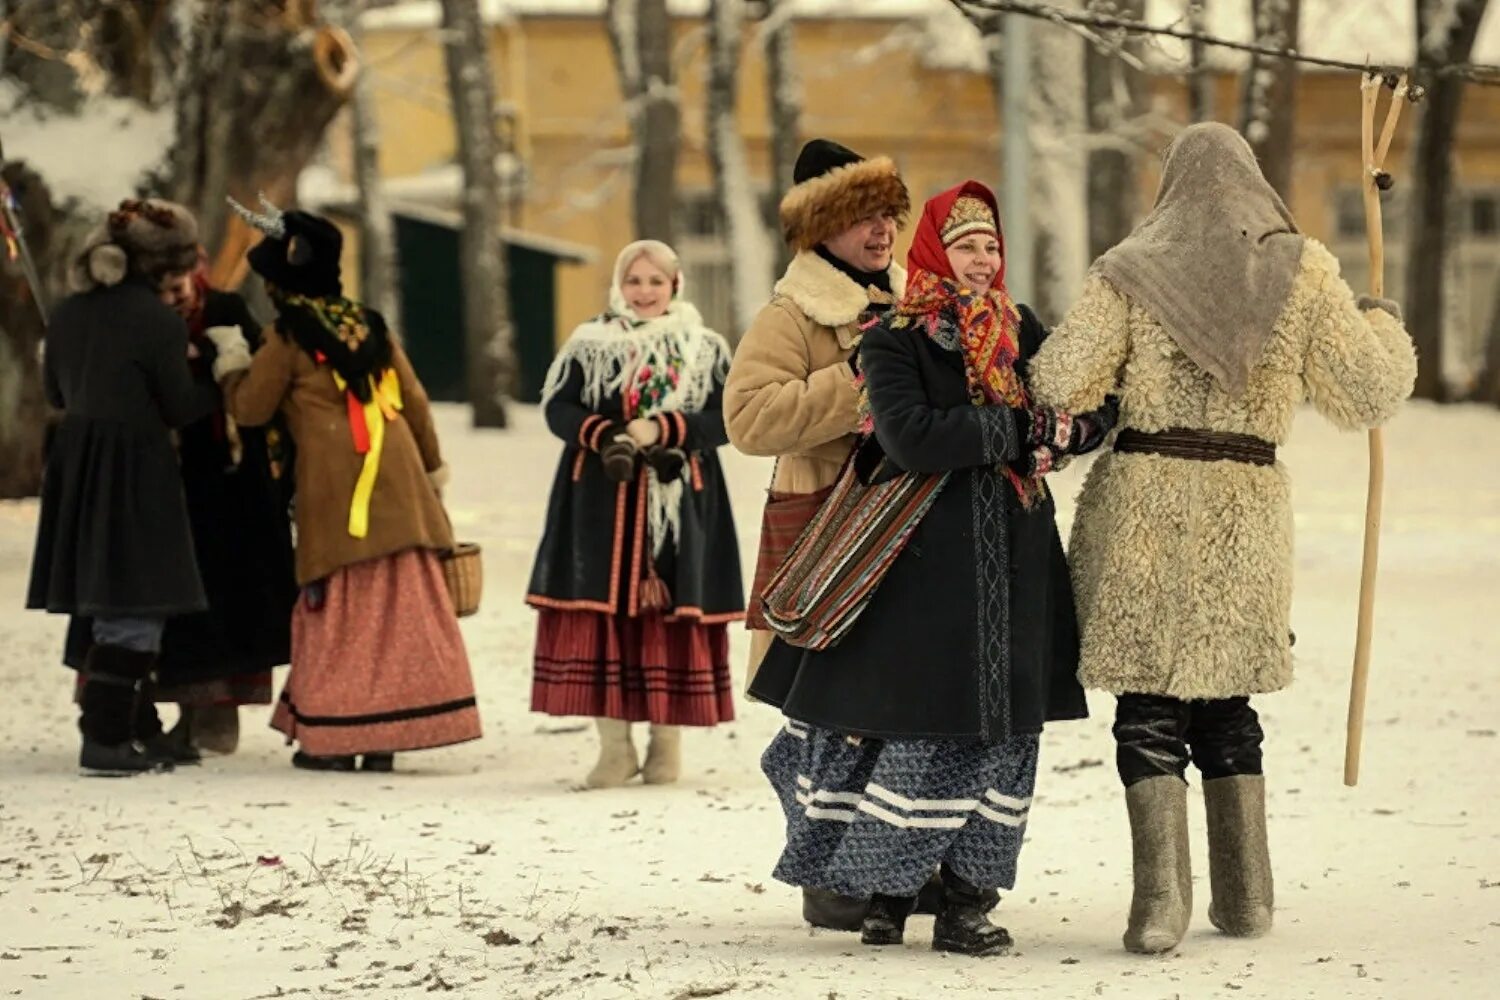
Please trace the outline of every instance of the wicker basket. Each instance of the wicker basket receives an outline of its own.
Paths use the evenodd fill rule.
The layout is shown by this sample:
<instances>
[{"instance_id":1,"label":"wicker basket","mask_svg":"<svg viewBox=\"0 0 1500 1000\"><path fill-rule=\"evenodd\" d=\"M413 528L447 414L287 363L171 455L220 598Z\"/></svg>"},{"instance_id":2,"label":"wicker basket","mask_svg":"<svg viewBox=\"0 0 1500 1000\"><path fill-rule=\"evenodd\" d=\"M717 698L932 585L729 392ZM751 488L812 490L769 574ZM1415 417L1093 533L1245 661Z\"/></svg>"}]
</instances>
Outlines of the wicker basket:
<instances>
[{"instance_id":1,"label":"wicker basket","mask_svg":"<svg viewBox=\"0 0 1500 1000\"><path fill-rule=\"evenodd\" d=\"M476 613L480 604L483 586L483 577L480 545L472 543L459 543L450 551L442 554L441 559L444 576L457 617L464 617Z\"/></svg>"}]
</instances>

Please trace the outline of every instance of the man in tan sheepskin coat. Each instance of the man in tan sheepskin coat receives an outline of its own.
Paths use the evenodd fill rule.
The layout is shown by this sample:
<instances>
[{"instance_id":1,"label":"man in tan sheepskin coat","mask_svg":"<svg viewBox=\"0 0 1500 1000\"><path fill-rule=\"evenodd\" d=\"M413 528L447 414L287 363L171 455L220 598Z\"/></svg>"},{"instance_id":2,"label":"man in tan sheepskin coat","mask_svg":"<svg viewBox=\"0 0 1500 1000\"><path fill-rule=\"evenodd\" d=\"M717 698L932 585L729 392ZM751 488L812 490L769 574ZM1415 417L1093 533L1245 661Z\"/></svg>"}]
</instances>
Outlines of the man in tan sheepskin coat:
<instances>
[{"instance_id":1,"label":"man in tan sheepskin coat","mask_svg":"<svg viewBox=\"0 0 1500 1000\"><path fill-rule=\"evenodd\" d=\"M724 388L723 409L730 442L744 454L777 457L769 494L748 619L752 631L748 686L773 637L760 618L759 590L779 562L781 544L796 537L849 455L860 419L859 398L851 361L861 333L857 321L866 310L891 306L905 292L906 270L891 260L895 237L910 209L909 194L893 162L887 156L868 159L835 142L816 138L805 145L794 168L794 184L779 205L783 233L795 256L739 344ZM858 929L867 901L850 899L841 916L819 911L819 901L808 896L803 912L815 923Z\"/></svg>"},{"instance_id":2,"label":"man in tan sheepskin coat","mask_svg":"<svg viewBox=\"0 0 1500 1000\"><path fill-rule=\"evenodd\" d=\"M1210 919L1225 934L1251 936L1267 933L1272 923L1272 879L1266 838L1260 726L1249 696L1281 689L1291 682L1292 514L1289 477L1274 455L1303 399L1345 430L1371 428L1391 418L1412 390L1417 365L1395 303L1353 296L1328 249L1300 235L1284 204L1262 177L1248 144L1228 126L1207 122L1181 132L1167 152L1155 209L1133 235L1097 261L1081 297L1031 362L1031 378L1039 402L1084 413L1115 393L1122 401L1117 444L1091 470L1078 501L1070 549L1081 630L1083 683L1118 695L1114 732L1134 844L1134 895L1124 942L1132 952L1163 952L1178 945L1192 912L1185 774L1190 757L1202 774L1209 833Z\"/></svg>"}]
</instances>

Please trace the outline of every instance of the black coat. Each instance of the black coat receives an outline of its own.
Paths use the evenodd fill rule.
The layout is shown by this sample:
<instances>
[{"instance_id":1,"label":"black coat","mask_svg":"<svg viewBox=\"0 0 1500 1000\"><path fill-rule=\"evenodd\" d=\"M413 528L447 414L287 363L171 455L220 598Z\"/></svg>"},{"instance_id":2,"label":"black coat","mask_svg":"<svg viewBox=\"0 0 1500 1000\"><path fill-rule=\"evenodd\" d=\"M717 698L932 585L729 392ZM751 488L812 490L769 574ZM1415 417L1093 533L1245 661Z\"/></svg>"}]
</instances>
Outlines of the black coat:
<instances>
[{"instance_id":1,"label":"black coat","mask_svg":"<svg viewBox=\"0 0 1500 1000\"><path fill-rule=\"evenodd\" d=\"M167 617L203 609L208 605L195 561L182 481L169 431L201 418L214 409L216 392L194 380L185 355L187 328L144 281L129 281L69 297L54 310L46 341L44 377L48 401L65 412L48 453L27 607L57 612L99 616Z\"/></svg>"},{"instance_id":2,"label":"black coat","mask_svg":"<svg viewBox=\"0 0 1500 1000\"><path fill-rule=\"evenodd\" d=\"M593 415L623 422L624 408L619 393L608 393L594 410L582 403L583 370L574 361L562 386L545 406L548 428L566 443L550 495L545 526L526 599L534 606L632 615L640 613L636 597L650 551L645 528L645 487L642 481L621 485L607 479L600 455L580 442L580 432ZM656 573L668 586L677 615L709 621L737 620L743 616L744 598L737 539L729 497L716 450L728 441L722 414L722 382L717 381L702 411L681 416L686 438L679 444L690 458L682 473L684 488L680 512L680 538L665 545L654 561Z\"/></svg>"},{"instance_id":3,"label":"black coat","mask_svg":"<svg viewBox=\"0 0 1500 1000\"><path fill-rule=\"evenodd\" d=\"M1078 633L1069 575L1051 497L1027 510L996 464L1015 459L1021 450L1015 419L1004 407L976 407L970 403L960 352L944 349L916 327L893 329L885 321L866 332L859 350L875 420L874 447L881 449L896 472L953 472L851 631L834 648L812 653L775 641L750 690L754 697L782 708L788 717L835 731L876 738L999 742L1012 734L1038 732L1046 721L1085 718L1088 710L1077 679ZM1047 333L1029 310L1022 306L1020 373Z\"/></svg>"},{"instance_id":4,"label":"black coat","mask_svg":"<svg viewBox=\"0 0 1500 1000\"><path fill-rule=\"evenodd\" d=\"M170 620L165 631L156 675L161 686L172 687L260 671L289 662L291 613L297 594L288 508L292 493L291 439L279 418L266 427L236 427L241 453L235 463L221 397L213 412L179 430L178 451L197 561L209 601L209 610ZM261 329L238 294L209 291L204 307L203 326L239 326L253 350L259 347ZM92 618L75 617L68 632L64 662L81 668L91 642ZM214 348L206 338L194 338L201 354L188 362L197 383L219 396L211 370Z\"/></svg>"}]
</instances>

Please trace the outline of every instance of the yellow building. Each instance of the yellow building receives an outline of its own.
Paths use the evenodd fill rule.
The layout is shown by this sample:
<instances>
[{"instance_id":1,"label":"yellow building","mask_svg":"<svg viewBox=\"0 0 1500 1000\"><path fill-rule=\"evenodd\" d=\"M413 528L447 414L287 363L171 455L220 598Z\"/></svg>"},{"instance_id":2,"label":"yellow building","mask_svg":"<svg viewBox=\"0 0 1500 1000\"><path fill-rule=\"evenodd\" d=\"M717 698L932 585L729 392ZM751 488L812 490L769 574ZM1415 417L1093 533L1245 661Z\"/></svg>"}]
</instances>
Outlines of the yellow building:
<instances>
[{"instance_id":1,"label":"yellow building","mask_svg":"<svg viewBox=\"0 0 1500 1000\"><path fill-rule=\"evenodd\" d=\"M628 126L600 4L573 0L507 0L489 32L501 123L519 171L515 200L507 206L506 224L595 250L591 262L559 269L557 338L601 308L614 251L632 238ZM795 22L795 59L803 90L802 134L829 136L867 154L885 153L899 162L916 202L969 175L995 183L1000 173L998 113L992 79L971 68L950 20L910 16L925 0L843 5L841 17L806 15ZM367 13L362 55L376 87L382 173L433 199L453 201L455 143L435 2ZM1358 88L1355 76L1309 72L1300 78L1296 115L1297 143L1292 208L1304 230L1328 243L1342 257L1355 284L1363 282L1364 232L1358 197ZM1456 161L1463 199L1459 214L1465 237L1456 261L1455 318L1466 333L1454 347L1455 365L1477 350L1500 263L1500 88L1473 87L1466 95ZM709 162L704 146L704 35L700 17L678 17L674 22L683 132L678 174L679 244L696 298L712 322L727 324L727 248L713 227ZM749 24L741 71L739 119L751 169L769 207L780 193L769 192L767 91L762 51ZM1399 295L1402 211L1388 209L1388 282ZM1178 77L1161 77L1155 88L1158 105L1180 118L1185 95ZM1221 119L1234 121L1238 81L1225 73L1216 87ZM1416 115L1403 124L1391 160L1399 179ZM1149 204L1153 169L1146 155L1141 208ZM339 141L336 162L347 161L347 141Z\"/></svg>"}]
</instances>

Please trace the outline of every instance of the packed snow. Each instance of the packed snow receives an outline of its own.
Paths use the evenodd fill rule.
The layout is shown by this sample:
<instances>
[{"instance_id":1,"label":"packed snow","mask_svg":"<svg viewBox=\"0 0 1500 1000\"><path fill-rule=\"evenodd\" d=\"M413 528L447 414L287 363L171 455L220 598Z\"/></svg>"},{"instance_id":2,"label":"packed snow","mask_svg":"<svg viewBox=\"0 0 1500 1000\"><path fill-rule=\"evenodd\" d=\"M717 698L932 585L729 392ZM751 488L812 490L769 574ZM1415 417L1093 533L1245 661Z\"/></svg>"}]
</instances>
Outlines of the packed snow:
<instances>
[{"instance_id":1,"label":"packed snow","mask_svg":"<svg viewBox=\"0 0 1500 1000\"><path fill-rule=\"evenodd\" d=\"M780 722L774 710L744 702L736 723L687 735L681 784L580 793L571 788L592 762L594 739L585 720L542 718L527 711L533 615L521 603L558 449L534 408L518 408L511 432L470 431L462 408L439 408L445 450L456 474L447 499L460 536L483 543L488 577L483 611L464 622L487 734L480 743L399 758L397 775L295 772L263 708L245 710L241 752L169 775L112 780L78 778L71 675L57 665L64 621L21 609L37 512L35 502L0 504L0 834L0 996L29 998L316 997L805 998L978 996L1449 999L1486 997L1500 940L1500 811L1492 781L1500 769L1500 631L1495 624L1496 552L1500 550L1500 411L1413 404L1388 428L1388 489L1364 774L1357 789L1340 783L1365 484L1365 443L1304 414L1284 456L1296 485L1298 682L1287 692L1257 699L1267 724L1271 846L1277 879L1277 928L1265 940L1228 940L1210 928L1202 812L1194 794L1195 918L1178 953L1157 959L1125 954L1120 944L1130 892L1129 843L1122 797L1113 772L1109 698L1092 697L1093 719L1049 727L1019 882L997 911L1018 942L1012 957L969 960L928 951L929 918L913 918L906 947L870 952L851 935L810 931L800 922L798 892L769 878L781 842L781 817L756 760ZM748 573L770 463L724 452ZM1083 465L1052 478L1066 522ZM746 645L735 629L737 672Z\"/></svg>"}]
</instances>

